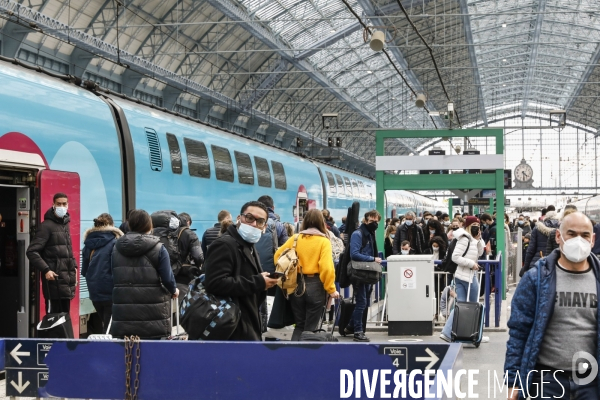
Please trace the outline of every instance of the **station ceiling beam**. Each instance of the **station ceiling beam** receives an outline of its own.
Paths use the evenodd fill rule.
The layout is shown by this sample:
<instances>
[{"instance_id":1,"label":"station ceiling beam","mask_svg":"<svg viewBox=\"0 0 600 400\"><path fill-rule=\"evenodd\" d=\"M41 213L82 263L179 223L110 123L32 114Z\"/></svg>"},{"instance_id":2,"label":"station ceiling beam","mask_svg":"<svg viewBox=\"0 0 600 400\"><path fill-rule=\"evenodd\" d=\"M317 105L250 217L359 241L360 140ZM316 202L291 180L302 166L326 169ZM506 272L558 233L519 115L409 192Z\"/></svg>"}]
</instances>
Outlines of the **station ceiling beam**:
<instances>
[{"instance_id":1,"label":"station ceiling beam","mask_svg":"<svg viewBox=\"0 0 600 400\"><path fill-rule=\"evenodd\" d=\"M488 126L487 116L484 101L483 91L477 61L470 19L471 19L468 10L467 0L459 0L460 9L463 16L463 23L465 34L465 38L468 49L469 57L471 62L474 79L474 84L476 85L478 92L478 104L479 110L484 126Z\"/></svg>"},{"instance_id":2,"label":"station ceiling beam","mask_svg":"<svg viewBox=\"0 0 600 400\"><path fill-rule=\"evenodd\" d=\"M575 103L578 97L587 83L592 73L600 60L600 42L596 47L596 49L588 65L582 75L570 98L569 98L564 107L568 114L568 112Z\"/></svg>"},{"instance_id":3,"label":"station ceiling beam","mask_svg":"<svg viewBox=\"0 0 600 400\"><path fill-rule=\"evenodd\" d=\"M525 118L527 111L531 86L536 66L537 57L541 32L547 0L539 0L536 21L536 23L532 37L531 44L531 52L529 60L529 65L525 85L525 92L523 100L521 114L522 112L522 118Z\"/></svg>"}]
</instances>

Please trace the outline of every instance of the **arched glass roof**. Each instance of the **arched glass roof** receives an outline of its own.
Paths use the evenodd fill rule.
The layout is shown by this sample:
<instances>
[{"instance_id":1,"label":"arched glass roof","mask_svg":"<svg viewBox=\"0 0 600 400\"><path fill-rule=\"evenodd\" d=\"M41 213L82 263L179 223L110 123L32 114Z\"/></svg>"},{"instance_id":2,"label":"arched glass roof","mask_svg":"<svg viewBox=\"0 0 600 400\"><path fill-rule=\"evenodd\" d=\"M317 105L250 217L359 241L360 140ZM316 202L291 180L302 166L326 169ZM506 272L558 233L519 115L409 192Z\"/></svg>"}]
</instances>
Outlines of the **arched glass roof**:
<instances>
[{"instance_id":1,"label":"arched glass roof","mask_svg":"<svg viewBox=\"0 0 600 400\"><path fill-rule=\"evenodd\" d=\"M596 128L600 121L596 103L599 94L600 70L596 68L600 55L600 5L594 0L568 2L557 0L175 0L0 0L3 54L96 81L99 85L190 116L232 129L290 149L296 136L321 140L308 146L311 156L325 154L327 138L342 137L345 160L338 164L366 172L374 167L374 128L432 129L449 127L448 121L434 114L446 111L448 102L453 101L457 116L452 127L483 126L503 112L522 116L545 115L549 109L565 109L570 122ZM10 10L18 10L20 16L34 11L61 24L62 28L48 28L46 19L36 28L20 25ZM409 154L418 152L428 142L417 138L388 144L387 154ZM368 41L372 30L384 30L387 44L382 52L371 51ZM113 46L138 58L137 64L112 57L99 50ZM323 113L338 113L338 131L323 130ZM428 100L424 109L415 107L415 93L426 93Z\"/></svg>"}]
</instances>

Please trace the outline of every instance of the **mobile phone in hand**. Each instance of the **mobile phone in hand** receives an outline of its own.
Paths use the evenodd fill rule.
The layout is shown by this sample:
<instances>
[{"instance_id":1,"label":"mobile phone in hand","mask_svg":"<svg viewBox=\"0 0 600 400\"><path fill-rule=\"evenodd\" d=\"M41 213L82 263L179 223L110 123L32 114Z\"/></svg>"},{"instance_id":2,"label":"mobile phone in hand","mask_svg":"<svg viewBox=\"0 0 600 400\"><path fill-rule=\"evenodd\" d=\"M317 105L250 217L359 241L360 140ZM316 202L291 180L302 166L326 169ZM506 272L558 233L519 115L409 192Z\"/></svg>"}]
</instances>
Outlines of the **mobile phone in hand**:
<instances>
[{"instance_id":1,"label":"mobile phone in hand","mask_svg":"<svg viewBox=\"0 0 600 400\"><path fill-rule=\"evenodd\" d=\"M284 276L285 274L281 272L270 272L268 276L269 278L274 279L278 279Z\"/></svg>"}]
</instances>

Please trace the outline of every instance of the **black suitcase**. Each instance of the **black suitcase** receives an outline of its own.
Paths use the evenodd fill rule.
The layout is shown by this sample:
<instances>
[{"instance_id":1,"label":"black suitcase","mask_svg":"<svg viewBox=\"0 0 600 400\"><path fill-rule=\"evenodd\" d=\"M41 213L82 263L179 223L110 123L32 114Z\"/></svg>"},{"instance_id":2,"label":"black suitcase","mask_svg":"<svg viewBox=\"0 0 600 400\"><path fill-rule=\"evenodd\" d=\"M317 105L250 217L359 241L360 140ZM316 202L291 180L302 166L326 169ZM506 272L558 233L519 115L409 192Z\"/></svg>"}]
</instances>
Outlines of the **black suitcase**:
<instances>
[{"instance_id":1,"label":"black suitcase","mask_svg":"<svg viewBox=\"0 0 600 400\"><path fill-rule=\"evenodd\" d=\"M476 302L456 302L454 313L451 336L452 342L467 343L475 345L475 347L479 347L483 334L484 310L483 304ZM469 291L466 298L469 299Z\"/></svg>"},{"instance_id":2,"label":"black suitcase","mask_svg":"<svg viewBox=\"0 0 600 400\"><path fill-rule=\"evenodd\" d=\"M339 332L341 336L346 336L344 330L348 325L352 317L353 311L354 313L355 303L353 298L345 298L340 300L339 309L339 316L336 321L339 328ZM368 307L366 307L363 314L363 332L366 332L366 326L368 310Z\"/></svg>"}]
</instances>

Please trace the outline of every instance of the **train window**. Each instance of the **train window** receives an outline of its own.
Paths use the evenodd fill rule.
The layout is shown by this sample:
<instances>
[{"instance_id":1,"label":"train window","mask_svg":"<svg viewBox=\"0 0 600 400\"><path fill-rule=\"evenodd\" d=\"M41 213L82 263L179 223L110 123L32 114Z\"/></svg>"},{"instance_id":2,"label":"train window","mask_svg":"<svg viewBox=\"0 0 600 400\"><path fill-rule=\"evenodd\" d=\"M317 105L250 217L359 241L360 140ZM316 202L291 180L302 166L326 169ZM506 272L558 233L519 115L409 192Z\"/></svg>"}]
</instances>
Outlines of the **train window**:
<instances>
[{"instance_id":1,"label":"train window","mask_svg":"<svg viewBox=\"0 0 600 400\"><path fill-rule=\"evenodd\" d=\"M346 196L352 198L350 197L353 197L352 187L349 178L344 176L344 181L346 189Z\"/></svg>"},{"instance_id":2,"label":"train window","mask_svg":"<svg viewBox=\"0 0 600 400\"><path fill-rule=\"evenodd\" d=\"M173 174L182 174L182 161L180 149L178 141L175 135L167 132L166 136L170 154L172 170Z\"/></svg>"},{"instance_id":3,"label":"train window","mask_svg":"<svg viewBox=\"0 0 600 400\"><path fill-rule=\"evenodd\" d=\"M341 176L337 174L335 175L336 179L338 188L338 195L344 195L344 184Z\"/></svg>"},{"instance_id":4,"label":"train window","mask_svg":"<svg viewBox=\"0 0 600 400\"><path fill-rule=\"evenodd\" d=\"M145 130L149 151L149 157L151 169L154 171L162 171L163 165L160 145L156 131L147 127Z\"/></svg>"},{"instance_id":5,"label":"train window","mask_svg":"<svg viewBox=\"0 0 600 400\"><path fill-rule=\"evenodd\" d=\"M358 183L360 193L360 197L363 199L367 199L366 193L363 182L359 180Z\"/></svg>"},{"instance_id":6,"label":"train window","mask_svg":"<svg viewBox=\"0 0 600 400\"><path fill-rule=\"evenodd\" d=\"M359 199L360 198L360 194L356 180L352 179L351 181L353 189L353 191L355 198Z\"/></svg>"},{"instance_id":7,"label":"train window","mask_svg":"<svg viewBox=\"0 0 600 400\"><path fill-rule=\"evenodd\" d=\"M336 188L336 184L332 173L328 172L326 172L326 174L329 186L330 192L334 196L337 192Z\"/></svg>"},{"instance_id":8,"label":"train window","mask_svg":"<svg viewBox=\"0 0 600 400\"><path fill-rule=\"evenodd\" d=\"M200 141L184 138L184 145L186 150L188 163L188 168L190 176L205 178L210 178L211 174L210 168L210 164L206 147L204 143Z\"/></svg>"},{"instance_id":9,"label":"train window","mask_svg":"<svg viewBox=\"0 0 600 400\"><path fill-rule=\"evenodd\" d=\"M214 164L215 164L216 178L223 181L232 182L234 181L234 174L232 161L231 156L228 149L219 146L211 145L211 150L213 154Z\"/></svg>"},{"instance_id":10,"label":"train window","mask_svg":"<svg viewBox=\"0 0 600 400\"><path fill-rule=\"evenodd\" d=\"M271 174L269 169L269 165L267 160L263 158L254 156L254 158L257 171L258 178L258 182L259 186L264 187L271 187Z\"/></svg>"},{"instance_id":11,"label":"train window","mask_svg":"<svg viewBox=\"0 0 600 400\"><path fill-rule=\"evenodd\" d=\"M250 156L248 154L235 151L234 150L234 154L236 161L238 173L238 181L243 184L254 185L254 172Z\"/></svg>"},{"instance_id":12,"label":"train window","mask_svg":"<svg viewBox=\"0 0 600 400\"><path fill-rule=\"evenodd\" d=\"M275 182L275 188L285 190L287 189L287 186L285 172L283 165L280 163L275 161L271 161L271 164L273 171Z\"/></svg>"}]
</instances>

